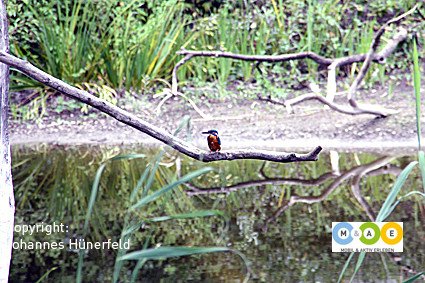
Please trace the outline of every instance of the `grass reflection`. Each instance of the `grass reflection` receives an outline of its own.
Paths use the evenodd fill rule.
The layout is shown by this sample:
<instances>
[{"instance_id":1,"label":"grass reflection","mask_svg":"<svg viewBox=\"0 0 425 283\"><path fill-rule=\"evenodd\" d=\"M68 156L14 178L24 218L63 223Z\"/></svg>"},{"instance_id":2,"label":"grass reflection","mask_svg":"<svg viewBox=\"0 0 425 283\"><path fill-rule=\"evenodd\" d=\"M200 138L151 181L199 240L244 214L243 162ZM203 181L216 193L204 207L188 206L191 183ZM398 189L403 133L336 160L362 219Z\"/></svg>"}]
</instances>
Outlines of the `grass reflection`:
<instances>
[{"instance_id":1,"label":"grass reflection","mask_svg":"<svg viewBox=\"0 0 425 283\"><path fill-rule=\"evenodd\" d=\"M318 162L291 164L280 164L251 160L212 163L214 170L178 186L166 198L160 197L153 204L132 212L131 219L159 219L164 216L188 214L203 210L218 210L229 218L229 230L223 233L224 220L216 217L170 219L166 221L145 223L140 229L135 230L131 251L160 246L225 246L240 251L249 259L253 280L299 281L304 280L336 281L348 255L332 253L330 235L332 221L367 221L378 212L399 173L414 158L410 157L380 157L368 154L339 154L339 172L335 172L326 153ZM66 241L83 235L84 220L96 171L102 163L113 157L134 153L143 153L147 157L134 160L116 160L104 168L91 221L93 230L86 240L99 241L110 238L116 242L121 236L127 211L133 205L132 196L140 198L150 194L142 189L147 182L151 182L151 192L157 191L180 177L206 167L203 163L185 158L175 153L167 153L156 166L155 159L159 149L146 148L37 146L39 147L12 147L14 181L17 206L16 223L60 222L70 225L69 232L48 236L44 234L26 235L15 234L15 241ZM387 221L404 221L405 254L368 254L358 276L359 280L372 281L378 278L387 279L413 276L408 270L420 271L424 261L424 229L425 209L420 200L414 197L401 202ZM146 262L137 277L144 282L159 280L199 280L222 281L241 280L245 275L238 257L229 253L214 253ZM49 280L74 279L78 260L78 252L67 250L26 250L14 249L12 258L11 279L35 281L54 267L58 267L48 275ZM86 253L83 267L84 281L101 280L112 281L116 254L115 250L93 250ZM414 169L401 190L402 195L421 186L418 170ZM119 280L126 281L131 279L131 272L138 262L126 261L123 265ZM143 187L136 195L132 190L137 186ZM146 174L143 186L138 180ZM154 174L145 173L148 167Z\"/></svg>"}]
</instances>

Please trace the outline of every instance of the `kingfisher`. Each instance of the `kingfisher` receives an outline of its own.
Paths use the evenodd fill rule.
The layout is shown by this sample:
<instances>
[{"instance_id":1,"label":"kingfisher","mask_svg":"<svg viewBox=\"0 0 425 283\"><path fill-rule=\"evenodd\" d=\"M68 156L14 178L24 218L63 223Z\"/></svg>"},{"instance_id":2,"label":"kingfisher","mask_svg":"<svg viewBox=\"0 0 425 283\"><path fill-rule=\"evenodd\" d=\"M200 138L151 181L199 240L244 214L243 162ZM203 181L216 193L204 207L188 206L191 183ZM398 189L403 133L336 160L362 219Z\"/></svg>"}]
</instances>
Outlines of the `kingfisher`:
<instances>
[{"instance_id":1,"label":"kingfisher","mask_svg":"<svg viewBox=\"0 0 425 283\"><path fill-rule=\"evenodd\" d=\"M210 130L206 132L202 132L202 134L209 134L209 136L207 138L208 145L210 149L210 151L216 152L221 150L221 143L220 139L218 135L218 131L213 129Z\"/></svg>"}]
</instances>

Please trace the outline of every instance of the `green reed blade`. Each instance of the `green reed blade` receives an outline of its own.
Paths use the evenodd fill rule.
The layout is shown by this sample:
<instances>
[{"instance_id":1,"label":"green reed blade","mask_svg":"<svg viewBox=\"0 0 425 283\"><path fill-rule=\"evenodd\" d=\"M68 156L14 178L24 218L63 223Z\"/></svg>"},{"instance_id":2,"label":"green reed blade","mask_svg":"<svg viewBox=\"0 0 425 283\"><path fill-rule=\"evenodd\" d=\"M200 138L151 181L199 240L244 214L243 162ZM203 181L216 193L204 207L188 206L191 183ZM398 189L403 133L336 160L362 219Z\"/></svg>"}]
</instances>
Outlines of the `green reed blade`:
<instances>
[{"instance_id":1,"label":"green reed blade","mask_svg":"<svg viewBox=\"0 0 425 283\"><path fill-rule=\"evenodd\" d=\"M145 187L142 193L142 197L145 197L147 193L151 187L152 184L157 170L159 166L160 161L165 153L165 151L161 151L155 159L153 163L154 165L146 182ZM147 168L146 170L148 170Z\"/></svg>"},{"instance_id":2,"label":"green reed blade","mask_svg":"<svg viewBox=\"0 0 425 283\"><path fill-rule=\"evenodd\" d=\"M82 270L84 254L84 250L80 250L79 252L79 256L77 268L76 281L77 283L81 283L82 281Z\"/></svg>"},{"instance_id":3,"label":"green reed blade","mask_svg":"<svg viewBox=\"0 0 425 283\"><path fill-rule=\"evenodd\" d=\"M121 257L117 258L118 261L129 260L139 260L143 259L154 260L165 259L165 258L185 256L204 253L234 251L226 247L158 247L160 248L155 248L137 251L129 253Z\"/></svg>"},{"instance_id":4,"label":"green reed blade","mask_svg":"<svg viewBox=\"0 0 425 283\"><path fill-rule=\"evenodd\" d=\"M137 183L130 196L130 201L133 202L139 191L142 188L143 184L145 181L149 172L149 170L151 166L149 164L143 172Z\"/></svg>"},{"instance_id":5,"label":"green reed blade","mask_svg":"<svg viewBox=\"0 0 425 283\"><path fill-rule=\"evenodd\" d=\"M424 153L421 149L421 125L420 116L421 116L420 112L421 100L420 91L421 79L419 67L419 57L417 49L417 37L415 36L413 40L413 83L416 100L416 119L417 129L418 147L419 151L418 155L419 165L421 172L424 189L425 191L425 158Z\"/></svg>"},{"instance_id":6,"label":"green reed blade","mask_svg":"<svg viewBox=\"0 0 425 283\"><path fill-rule=\"evenodd\" d=\"M413 40L413 59L414 67L412 71L413 73L413 82L416 100L416 113L417 131L418 145L420 151L421 149L421 133L420 112L420 108L421 104L420 99L420 86L421 82L418 58L417 44L417 40L416 35Z\"/></svg>"},{"instance_id":7,"label":"green reed blade","mask_svg":"<svg viewBox=\"0 0 425 283\"><path fill-rule=\"evenodd\" d=\"M312 51L312 47L313 29L313 24L314 8L312 4L312 0L308 0L307 3L308 3L307 22L307 49L310 53Z\"/></svg>"},{"instance_id":8,"label":"green reed blade","mask_svg":"<svg viewBox=\"0 0 425 283\"><path fill-rule=\"evenodd\" d=\"M96 199L97 194L99 190L99 186L102 173L106 166L111 162L116 160L125 159L143 158L147 156L144 154L132 154L134 155L118 156L110 159L104 162L97 170L93 184L87 211L85 219L84 228L84 234L86 234L88 230L88 226L94 206ZM82 282L82 270L84 250L80 250L80 254L77 267L77 275L76 282Z\"/></svg>"},{"instance_id":9,"label":"green reed blade","mask_svg":"<svg viewBox=\"0 0 425 283\"><path fill-rule=\"evenodd\" d=\"M422 179L422 183L424 187L424 192L425 190L425 155L424 151L420 150L418 153L418 157L420 172L421 170Z\"/></svg>"},{"instance_id":10,"label":"green reed blade","mask_svg":"<svg viewBox=\"0 0 425 283\"><path fill-rule=\"evenodd\" d=\"M141 261L140 259L133 270L131 280L130 282L136 282L136 279L138 274L140 270L143 266L146 263L147 259L142 259ZM145 240L145 242L143 246L143 250L145 250L147 249L150 242L151 237L153 233L153 229L151 229L148 235Z\"/></svg>"},{"instance_id":11,"label":"green reed blade","mask_svg":"<svg viewBox=\"0 0 425 283\"><path fill-rule=\"evenodd\" d=\"M102 174L102 173L106 166L110 162L117 160L124 159L144 158L147 155L143 154L134 154L132 155L120 156L112 158L103 163L99 168L96 173L94 183L93 181L92 189L89 202L85 220L84 229L84 231L87 231L88 227L89 220L91 215L99 188L100 181Z\"/></svg>"},{"instance_id":12,"label":"green reed blade","mask_svg":"<svg viewBox=\"0 0 425 283\"><path fill-rule=\"evenodd\" d=\"M243 282L247 282L249 278L251 272L248 263L248 261L244 255L237 251L226 247L161 247L153 249L147 249L133 252L125 255L117 259L117 261L132 260L144 260L142 259L151 260L158 260L173 257L190 256L188 255L202 254L216 252L231 252L235 253L242 258L247 269L247 274Z\"/></svg>"},{"instance_id":13,"label":"green reed blade","mask_svg":"<svg viewBox=\"0 0 425 283\"><path fill-rule=\"evenodd\" d=\"M178 219L183 219L200 217L217 216L221 216L225 219L227 220L227 219L223 213L217 210L202 210L204 211L199 211L188 213L172 216L167 216L155 217L150 219L146 221L146 223L153 222L159 222Z\"/></svg>"},{"instance_id":14,"label":"green reed blade","mask_svg":"<svg viewBox=\"0 0 425 283\"><path fill-rule=\"evenodd\" d=\"M337 283L341 282L342 279L349 265L349 264L355 253L353 252L352 252L346 261L346 263L344 265L338 280L337 282L339 282Z\"/></svg>"},{"instance_id":15,"label":"green reed blade","mask_svg":"<svg viewBox=\"0 0 425 283\"><path fill-rule=\"evenodd\" d=\"M136 265L134 269L133 270L130 283L132 283L136 282L137 277L138 273L143 266L146 262L147 260L145 259L141 259L143 260L139 260Z\"/></svg>"},{"instance_id":16,"label":"green reed blade","mask_svg":"<svg viewBox=\"0 0 425 283\"><path fill-rule=\"evenodd\" d=\"M58 269L58 267L54 267L52 268L45 273L41 278L36 281L36 283L38 283L45 282L43 280L48 277L51 272L57 269Z\"/></svg>"},{"instance_id":17,"label":"green reed blade","mask_svg":"<svg viewBox=\"0 0 425 283\"><path fill-rule=\"evenodd\" d=\"M391 206L390 211L394 210L395 208L403 199L415 194L419 195L425 198L425 193L424 193L417 191L412 191L408 193L401 197Z\"/></svg>"},{"instance_id":18,"label":"green reed blade","mask_svg":"<svg viewBox=\"0 0 425 283\"><path fill-rule=\"evenodd\" d=\"M407 178L407 177L413 168L418 162L414 161L413 161L403 170L397 179L392 189L381 208L381 209L376 219L376 222L381 222L383 221L390 215L394 208L392 206L402 186Z\"/></svg>"},{"instance_id":19,"label":"green reed blade","mask_svg":"<svg viewBox=\"0 0 425 283\"><path fill-rule=\"evenodd\" d=\"M361 265L365 257L366 253L367 252L361 252L358 258L354 273L353 274L349 282L351 283L353 281L355 276Z\"/></svg>"},{"instance_id":20,"label":"green reed blade","mask_svg":"<svg viewBox=\"0 0 425 283\"><path fill-rule=\"evenodd\" d=\"M425 272L421 272L408 279L402 282L405 283L410 283L415 281L424 274L425 274Z\"/></svg>"},{"instance_id":21,"label":"green reed blade","mask_svg":"<svg viewBox=\"0 0 425 283\"><path fill-rule=\"evenodd\" d=\"M209 172L214 170L214 169L210 167L206 167L193 172L188 174L184 176L180 179L153 193L143 198L137 203L131 207L131 209L135 209L148 203L154 200L165 193L172 189L176 186L180 185L188 181L201 175Z\"/></svg>"},{"instance_id":22,"label":"green reed blade","mask_svg":"<svg viewBox=\"0 0 425 283\"><path fill-rule=\"evenodd\" d=\"M45 86L39 82L31 78L23 76L19 76L11 74L10 79L11 83L12 81L15 83L11 84L10 89L15 91L28 89L35 90L44 88ZM11 68L11 72L15 69ZM17 83L21 83L18 86Z\"/></svg>"},{"instance_id":23,"label":"green reed blade","mask_svg":"<svg viewBox=\"0 0 425 283\"><path fill-rule=\"evenodd\" d=\"M180 219L194 218L201 217L215 216L219 216L223 217L226 221L226 228L227 226L228 220L226 216L221 212L216 210L201 210L203 211L199 211L188 213L171 216L167 216L155 217L130 226L127 230L123 232L124 236L138 229L143 225L147 223L161 222L166 221Z\"/></svg>"},{"instance_id":24,"label":"green reed blade","mask_svg":"<svg viewBox=\"0 0 425 283\"><path fill-rule=\"evenodd\" d=\"M180 123L178 127L175 131L173 135L175 136L182 130L185 125L187 125L188 135L190 132L190 121L191 117L189 115L185 115L183 118L182 122Z\"/></svg>"},{"instance_id":25,"label":"green reed blade","mask_svg":"<svg viewBox=\"0 0 425 283\"><path fill-rule=\"evenodd\" d=\"M114 283L118 281L119 275L120 272L123 265L123 262L121 261L117 261L116 259L115 263L113 275L113 281ZM127 251L127 249L125 249L119 248L117 254L117 258L124 255ZM131 235L123 235L122 234L121 239L123 242L127 242L130 238Z\"/></svg>"}]
</instances>

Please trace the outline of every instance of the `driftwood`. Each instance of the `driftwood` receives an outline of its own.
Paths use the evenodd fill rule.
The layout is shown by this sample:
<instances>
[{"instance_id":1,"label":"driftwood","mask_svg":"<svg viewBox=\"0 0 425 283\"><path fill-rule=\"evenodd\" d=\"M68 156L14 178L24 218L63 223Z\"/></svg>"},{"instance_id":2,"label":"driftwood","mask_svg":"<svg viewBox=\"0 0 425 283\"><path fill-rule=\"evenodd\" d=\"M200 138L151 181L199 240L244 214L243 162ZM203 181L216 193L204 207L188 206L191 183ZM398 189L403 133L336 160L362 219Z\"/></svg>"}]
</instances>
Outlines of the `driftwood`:
<instances>
[{"instance_id":1,"label":"driftwood","mask_svg":"<svg viewBox=\"0 0 425 283\"><path fill-rule=\"evenodd\" d=\"M259 150L242 150L214 152L208 152L197 148L190 144L155 126L116 106L85 91L69 85L37 68L28 62L20 59L3 51L0 51L0 62L10 66L18 70L28 76L70 97L93 107L105 113L123 123L149 135L154 138L166 144L184 154L190 157L204 162L208 162L222 160L249 159L255 159L266 160L285 163L289 162L304 161L316 161L323 147L318 146L309 153L305 154L290 153Z\"/></svg>"},{"instance_id":2,"label":"driftwood","mask_svg":"<svg viewBox=\"0 0 425 283\"><path fill-rule=\"evenodd\" d=\"M391 24L400 22L417 9L418 3L412 9L405 13L399 16L388 21L382 26L380 28L375 35L374 39L373 39L368 53L360 71L354 81L349 90L348 97L349 102L352 107L356 107L357 103L354 98L355 93L360 83L365 77L370 66L372 60L379 45L380 39L384 32L385 32L385 28ZM404 41L407 35L407 31L402 27L400 31L395 35L392 40L383 50L385 52L393 52L396 46L398 46L394 44L398 42Z\"/></svg>"},{"instance_id":3,"label":"driftwood","mask_svg":"<svg viewBox=\"0 0 425 283\"><path fill-rule=\"evenodd\" d=\"M203 56L227 58L246 61L263 62L280 62L294 60L308 59L328 68L328 75L327 94L325 98L317 87L313 92L281 103L269 98L263 99L260 95L260 99L283 105L287 108L289 112L292 112L291 105L297 104L307 100L317 100L334 110L342 113L351 115L368 114L384 117L396 113L396 111L375 106L359 105L354 98L358 87L360 83L364 78L369 68L372 61L381 64L385 64L386 60L394 51L397 46L407 38L407 30L402 28L398 31L380 52L376 53L382 35L388 25L400 22L416 10L417 4L411 10L385 23L377 32L371 44L369 52L365 54L357 54L340 58L326 58L318 55L312 52L304 52L292 54L274 55L245 55L222 51L195 51L182 49L175 54L186 56L174 66L172 77L172 86L171 93L178 94L177 70L189 60L195 57ZM336 69L350 64L364 62L360 71L350 88L347 95L349 106L339 105L332 101L336 93Z\"/></svg>"},{"instance_id":4,"label":"driftwood","mask_svg":"<svg viewBox=\"0 0 425 283\"><path fill-rule=\"evenodd\" d=\"M9 66L0 63L0 282L8 282L13 239L14 216L15 210L15 204L12 179L11 166L11 158L9 138L8 127L8 108L9 86ZM4 1L0 1L0 50L3 52L9 52L9 42L7 16Z\"/></svg>"}]
</instances>

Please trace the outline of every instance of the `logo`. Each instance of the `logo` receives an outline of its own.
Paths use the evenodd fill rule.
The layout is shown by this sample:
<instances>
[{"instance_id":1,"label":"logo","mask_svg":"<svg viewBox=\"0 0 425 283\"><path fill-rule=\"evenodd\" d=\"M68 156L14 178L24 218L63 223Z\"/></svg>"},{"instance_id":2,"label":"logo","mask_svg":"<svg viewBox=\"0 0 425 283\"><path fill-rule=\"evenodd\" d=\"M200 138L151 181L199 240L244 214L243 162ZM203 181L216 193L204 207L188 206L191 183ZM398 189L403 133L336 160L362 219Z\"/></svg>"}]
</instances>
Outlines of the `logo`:
<instances>
[{"instance_id":1,"label":"logo","mask_svg":"<svg viewBox=\"0 0 425 283\"><path fill-rule=\"evenodd\" d=\"M403 222L332 222L332 252L403 252Z\"/></svg>"}]
</instances>

